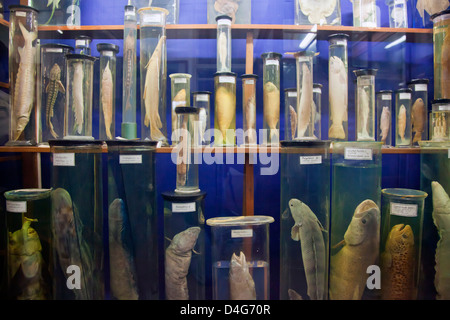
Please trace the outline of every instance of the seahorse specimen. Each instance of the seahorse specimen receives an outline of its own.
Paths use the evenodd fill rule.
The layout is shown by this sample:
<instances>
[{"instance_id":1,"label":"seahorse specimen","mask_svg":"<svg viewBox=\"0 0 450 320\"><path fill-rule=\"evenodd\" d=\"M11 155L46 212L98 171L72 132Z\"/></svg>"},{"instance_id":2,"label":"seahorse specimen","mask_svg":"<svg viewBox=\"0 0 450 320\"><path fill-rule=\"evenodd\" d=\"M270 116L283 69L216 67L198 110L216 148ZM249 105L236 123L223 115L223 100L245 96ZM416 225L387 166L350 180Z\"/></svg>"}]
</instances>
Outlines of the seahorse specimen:
<instances>
[{"instance_id":1,"label":"seahorse specimen","mask_svg":"<svg viewBox=\"0 0 450 320\"><path fill-rule=\"evenodd\" d=\"M109 60L102 74L101 91L101 97L102 105L106 135L108 139L112 139L112 134L111 129L113 113L113 82L112 73L109 64Z\"/></svg>"},{"instance_id":2,"label":"seahorse specimen","mask_svg":"<svg viewBox=\"0 0 450 320\"><path fill-rule=\"evenodd\" d=\"M47 97L46 108L46 124L49 129L51 134L55 139L58 138L58 134L54 131L54 127L51 120L54 115L54 106L56 102L59 91L60 92L65 95L65 90L64 86L60 80L61 76L61 70L58 64L55 63L50 72L49 82L46 88Z\"/></svg>"}]
</instances>

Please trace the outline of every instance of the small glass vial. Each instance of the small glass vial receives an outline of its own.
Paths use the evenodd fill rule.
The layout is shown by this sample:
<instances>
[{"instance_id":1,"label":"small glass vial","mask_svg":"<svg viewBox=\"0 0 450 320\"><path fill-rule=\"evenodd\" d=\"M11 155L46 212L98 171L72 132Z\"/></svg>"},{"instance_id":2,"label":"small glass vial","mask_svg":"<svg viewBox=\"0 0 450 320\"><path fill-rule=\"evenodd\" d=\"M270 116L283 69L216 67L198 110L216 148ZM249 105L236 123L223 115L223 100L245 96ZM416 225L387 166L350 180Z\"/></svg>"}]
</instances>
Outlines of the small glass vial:
<instances>
[{"instance_id":1,"label":"small glass vial","mask_svg":"<svg viewBox=\"0 0 450 320\"><path fill-rule=\"evenodd\" d=\"M75 52L76 54L80 54L91 55L91 46L92 38L88 36L83 35L79 35L75 40Z\"/></svg>"},{"instance_id":2,"label":"small glass vial","mask_svg":"<svg viewBox=\"0 0 450 320\"><path fill-rule=\"evenodd\" d=\"M226 15L221 15L216 17L217 25L217 72L231 72L231 17Z\"/></svg>"},{"instance_id":3,"label":"small glass vial","mask_svg":"<svg viewBox=\"0 0 450 320\"><path fill-rule=\"evenodd\" d=\"M101 43L97 45L97 49L100 54L100 104L99 127L99 140L111 140L115 139L115 119L116 75L116 56L119 51L119 47L117 45L105 43Z\"/></svg>"},{"instance_id":4,"label":"small glass vial","mask_svg":"<svg viewBox=\"0 0 450 320\"><path fill-rule=\"evenodd\" d=\"M377 27L377 19L376 0L353 0L353 27L366 27L373 28Z\"/></svg>"},{"instance_id":5,"label":"small glass vial","mask_svg":"<svg viewBox=\"0 0 450 320\"><path fill-rule=\"evenodd\" d=\"M428 140L428 87L429 79L414 79L408 83L408 87L412 90L412 107L411 111L412 133L412 146L419 146L418 142L424 140Z\"/></svg>"},{"instance_id":6,"label":"small glass vial","mask_svg":"<svg viewBox=\"0 0 450 320\"><path fill-rule=\"evenodd\" d=\"M236 114L236 74L231 72L221 72L214 75L215 95L214 142L214 146L235 146Z\"/></svg>"},{"instance_id":7,"label":"small glass vial","mask_svg":"<svg viewBox=\"0 0 450 320\"><path fill-rule=\"evenodd\" d=\"M439 100L434 100L432 103L432 111L430 117L430 139L434 141L450 141L450 99L441 99Z\"/></svg>"},{"instance_id":8,"label":"small glass vial","mask_svg":"<svg viewBox=\"0 0 450 320\"><path fill-rule=\"evenodd\" d=\"M94 57L82 54L66 54L67 64L66 104L65 112L64 133L64 139L69 139L74 138L79 139L83 137L87 139L93 139L92 135L93 89L93 81Z\"/></svg>"},{"instance_id":9,"label":"small glass vial","mask_svg":"<svg viewBox=\"0 0 450 320\"><path fill-rule=\"evenodd\" d=\"M408 17L406 0L387 0L386 3L388 5L389 9L389 24L390 28L408 28Z\"/></svg>"},{"instance_id":10,"label":"small glass vial","mask_svg":"<svg viewBox=\"0 0 450 320\"><path fill-rule=\"evenodd\" d=\"M285 90L285 129L285 140L289 141L290 140L294 140L296 136L297 128L297 113L296 109L297 103L297 88L289 88Z\"/></svg>"},{"instance_id":11,"label":"small glass vial","mask_svg":"<svg viewBox=\"0 0 450 320\"><path fill-rule=\"evenodd\" d=\"M269 239L269 225L274 221L273 217L267 216L235 216L231 217L222 217L207 219L206 224L211 227L212 241L211 253L212 267L212 283L213 289L212 296L213 300L268 300L270 296L270 282L269 278L270 270Z\"/></svg>"},{"instance_id":12,"label":"small glass vial","mask_svg":"<svg viewBox=\"0 0 450 320\"><path fill-rule=\"evenodd\" d=\"M357 78L357 87L356 120L356 141L375 141L375 78L377 71L376 69L362 69L353 71Z\"/></svg>"},{"instance_id":13,"label":"small glass vial","mask_svg":"<svg viewBox=\"0 0 450 320\"><path fill-rule=\"evenodd\" d=\"M450 10L446 10L430 16L433 22L433 28L434 76L434 99L446 99L450 98L450 72L448 66L450 62L448 53L450 49Z\"/></svg>"},{"instance_id":14,"label":"small glass vial","mask_svg":"<svg viewBox=\"0 0 450 320\"><path fill-rule=\"evenodd\" d=\"M244 145L257 145L256 116L256 84L258 76L254 74L245 74L241 76L242 80L243 94L243 129L244 139L243 141Z\"/></svg>"},{"instance_id":15,"label":"small glass vial","mask_svg":"<svg viewBox=\"0 0 450 320\"><path fill-rule=\"evenodd\" d=\"M408 88L403 88L405 89L400 89L395 92L396 106L396 141L395 143L397 147L411 147L411 132L412 134L411 125L411 106L412 90Z\"/></svg>"},{"instance_id":16,"label":"small glass vial","mask_svg":"<svg viewBox=\"0 0 450 320\"><path fill-rule=\"evenodd\" d=\"M210 106L211 92L207 91L198 91L192 93L193 97L193 102L196 107L199 108L199 112L200 130L201 140L203 145L209 145L211 141L210 126Z\"/></svg>"},{"instance_id":17,"label":"small glass vial","mask_svg":"<svg viewBox=\"0 0 450 320\"><path fill-rule=\"evenodd\" d=\"M377 113L376 122L377 131L376 140L383 142L383 147L392 147L392 90L383 90L376 93L376 109Z\"/></svg>"},{"instance_id":18,"label":"small glass vial","mask_svg":"<svg viewBox=\"0 0 450 320\"><path fill-rule=\"evenodd\" d=\"M171 114L172 124L172 134L171 136L172 144L176 144L178 142L173 135L174 131L179 127L177 123L177 115L174 110L178 107L186 107L190 106L190 83L191 75L182 73L169 74L170 79L171 77L171 100L172 110Z\"/></svg>"},{"instance_id":19,"label":"small glass vial","mask_svg":"<svg viewBox=\"0 0 450 320\"><path fill-rule=\"evenodd\" d=\"M313 132L313 136L318 139L321 140L321 108L322 102L321 104L322 96L322 84L317 83L313 83L313 96L312 117L312 122L314 127Z\"/></svg>"},{"instance_id":20,"label":"small glass vial","mask_svg":"<svg viewBox=\"0 0 450 320\"><path fill-rule=\"evenodd\" d=\"M263 132L262 145L279 145L280 113L280 72L282 55L280 53L272 52L268 52L261 55L263 62L263 119L264 117L263 126Z\"/></svg>"}]
</instances>

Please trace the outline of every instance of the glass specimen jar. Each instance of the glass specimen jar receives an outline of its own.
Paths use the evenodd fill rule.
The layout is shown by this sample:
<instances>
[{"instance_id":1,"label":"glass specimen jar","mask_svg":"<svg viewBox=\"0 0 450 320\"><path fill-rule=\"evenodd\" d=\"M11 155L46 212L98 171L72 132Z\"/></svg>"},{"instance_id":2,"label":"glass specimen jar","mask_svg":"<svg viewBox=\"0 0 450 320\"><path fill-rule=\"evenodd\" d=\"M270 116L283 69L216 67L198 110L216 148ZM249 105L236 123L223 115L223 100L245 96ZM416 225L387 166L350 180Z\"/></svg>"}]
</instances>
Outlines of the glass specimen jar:
<instances>
[{"instance_id":1,"label":"glass specimen jar","mask_svg":"<svg viewBox=\"0 0 450 320\"><path fill-rule=\"evenodd\" d=\"M179 0L154 0L151 2L151 6L165 9L169 12L168 13L166 20L167 25L168 24L178 24L179 16ZM149 6L149 0L131 0L132 4L138 9Z\"/></svg>"},{"instance_id":2,"label":"glass specimen jar","mask_svg":"<svg viewBox=\"0 0 450 320\"><path fill-rule=\"evenodd\" d=\"M38 115L38 108L35 106L36 102L35 95L37 76L37 66L38 60L37 48L38 26L37 19L38 11L28 6L17 5L9 6L10 12L9 37L9 72L10 94L10 129L8 145L35 145L39 141L40 123Z\"/></svg>"},{"instance_id":3,"label":"glass specimen jar","mask_svg":"<svg viewBox=\"0 0 450 320\"><path fill-rule=\"evenodd\" d=\"M174 134L178 142L176 148L172 154L172 160L177 166L176 187L175 192L184 193L190 193L199 192L198 165L194 160L194 155L193 148L197 147L201 145L198 118L200 109L191 107L177 107L175 111L177 115L178 128Z\"/></svg>"},{"instance_id":4,"label":"glass specimen jar","mask_svg":"<svg viewBox=\"0 0 450 320\"><path fill-rule=\"evenodd\" d=\"M167 138L166 105L167 56L166 45L166 18L168 13L166 9L151 7L138 9L138 13L140 17L140 68L141 100L141 139L149 139L153 141L161 141L162 145L168 145Z\"/></svg>"},{"instance_id":5,"label":"glass specimen jar","mask_svg":"<svg viewBox=\"0 0 450 320\"><path fill-rule=\"evenodd\" d=\"M389 24L390 28L408 28L408 18L407 5L406 0L387 0L386 3L389 9Z\"/></svg>"},{"instance_id":6,"label":"glass specimen jar","mask_svg":"<svg viewBox=\"0 0 450 320\"><path fill-rule=\"evenodd\" d=\"M367 271L369 266L378 265L379 261L381 191L381 175L382 161L381 142L333 142L331 185L331 213L330 254L329 299L334 300L349 300L374 299L380 291L374 288L370 290L366 288L366 281L370 275Z\"/></svg>"},{"instance_id":7,"label":"glass specimen jar","mask_svg":"<svg viewBox=\"0 0 450 320\"><path fill-rule=\"evenodd\" d=\"M229 217L221 217L206 219L206 223L211 229L212 240L211 249L212 273L212 296L213 300L268 300L270 296L269 288L270 280L269 227L275 218L268 216L231 216Z\"/></svg>"},{"instance_id":8,"label":"glass specimen jar","mask_svg":"<svg viewBox=\"0 0 450 320\"><path fill-rule=\"evenodd\" d=\"M398 147L411 147L411 136L412 132L411 127L411 108L412 90L408 88L404 88L395 91L396 119L396 138L395 145Z\"/></svg>"},{"instance_id":9,"label":"glass specimen jar","mask_svg":"<svg viewBox=\"0 0 450 320\"><path fill-rule=\"evenodd\" d=\"M62 138L64 134L64 117L66 98L67 68L66 55L73 52L73 47L61 44L46 44L41 46L41 53L40 57L41 61L41 87L40 96L42 135L42 141L45 143L52 139Z\"/></svg>"},{"instance_id":10,"label":"glass specimen jar","mask_svg":"<svg viewBox=\"0 0 450 320\"><path fill-rule=\"evenodd\" d=\"M242 0L238 1L234 0L229 1L213 0L207 0L207 21L209 25L215 23L215 18L220 15L227 15L231 17L232 23L241 24L251 24L251 11L252 13L251 4L252 0Z\"/></svg>"},{"instance_id":11,"label":"glass specimen jar","mask_svg":"<svg viewBox=\"0 0 450 320\"><path fill-rule=\"evenodd\" d=\"M430 20L431 16L449 8L450 4L447 0L432 1L416 0L412 0L411 9L412 7L413 28L433 28L433 23L431 19Z\"/></svg>"},{"instance_id":12,"label":"glass specimen jar","mask_svg":"<svg viewBox=\"0 0 450 320\"><path fill-rule=\"evenodd\" d=\"M254 74L245 74L241 76L242 80L243 94L243 132L244 136L243 145L257 145L256 116L256 84L258 76Z\"/></svg>"},{"instance_id":13,"label":"glass specimen jar","mask_svg":"<svg viewBox=\"0 0 450 320\"><path fill-rule=\"evenodd\" d=\"M295 2L295 25L307 25L311 24L324 25L341 25L341 12L340 1L334 0L317 3L316 1L306 0L299 0Z\"/></svg>"},{"instance_id":14,"label":"glass specimen jar","mask_svg":"<svg viewBox=\"0 0 450 320\"><path fill-rule=\"evenodd\" d=\"M430 140L437 141L450 141L450 99L441 99L439 100L434 100L432 103L432 110L430 116Z\"/></svg>"},{"instance_id":15,"label":"glass specimen jar","mask_svg":"<svg viewBox=\"0 0 450 320\"><path fill-rule=\"evenodd\" d=\"M375 141L375 78L377 71L376 69L361 69L353 71L357 78L357 90L356 117L356 141Z\"/></svg>"},{"instance_id":16,"label":"glass specimen jar","mask_svg":"<svg viewBox=\"0 0 450 320\"><path fill-rule=\"evenodd\" d=\"M205 300L205 231L204 204L205 192L201 192L189 194L182 194L174 192L163 192L162 196L164 200L164 218L165 282L165 292L167 300Z\"/></svg>"},{"instance_id":17,"label":"glass specimen jar","mask_svg":"<svg viewBox=\"0 0 450 320\"><path fill-rule=\"evenodd\" d=\"M207 91L198 91L192 93L194 106L199 108L199 112L200 130L202 144L209 145L211 141L211 135L209 131L210 129L210 106L211 92Z\"/></svg>"},{"instance_id":18,"label":"glass specimen jar","mask_svg":"<svg viewBox=\"0 0 450 320\"><path fill-rule=\"evenodd\" d=\"M214 146L235 146L236 114L236 74L231 72L214 73L215 98L214 127Z\"/></svg>"},{"instance_id":19,"label":"glass specimen jar","mask_svg":"<svg viewBox=\"0 0 450 320\"><path fill-rule=\"evenodd\" d=\"M75 52L76 54L80 54L91 55L91 46L92 38L88 36L84 35L79 35L81 36L76 37L75 42Z\"/></svg>"},{"instance_id":20,"label":"glass specimen jar","mask_svg":"<svg viewBox=\"0 0 450 320\"><path fill-rule=\"evenodd\" d=\"M102 300L104 296L103 228L102 191L102 141L68 140L49 140L52 164L52 230L54 242L53 261L54 276L53 280L54 300Z\"/></svg>"},{"instance_id":21,"label":"glass specimen jar","mask_svg":"<svg viewBox=\"0 0 450 320\"><path fill-rule=\"evenodd\" d=\"M448 53L450 49L450 10L445 10L432 16L431 18L433 22L433 34L434 68L434 99L446 99L450 98L450 54Z\"/></svg>"},{"instance_id":22,"label":"glass specimen jar","mask_svg":"<svg viewBox=\"0 0 450 320\"><path fill-rule=\"evenodd\" d=\"M109 279L111 298L115 300L154 300L159 299L159 274L157 237L158 229L156 195L156 141L117 140L115 141L106 141L108 148L107 161L108 171L108 228L109 262L110 268Z\"/></svg>"},{"instance_id":23,"label":"glass specimen jar","mask_svg":"<svg viewBox=\"0 0 450 320\"><path fill-rule=\"evenodd\" d=\"M177 115L174 110L178 107L187 107L191 106L190 101L190 83L191 75L182 73L169 74L170 79L171 78L171 106L172 131L171 138L172 144L176 144L178 142L173 135L175 130L179 128L177 121Z\"/></svg>"},{"instance_id":24,"label":"glass specimen jar","mask_svg":"<svg viewBox=\"0 0 450 320\"><path fill-rule=\"evenodd\" d=\"M345 34L335 34L328 37L329 47L329 114L328 139L335 141L339 140L342 141L348 140L348 40L349 36Z\"/></svg>"},{"instance_id":25,"label":"glass specimen jar","mask_svg":"<svg viewBox=\"0 0 450 320\"><path fill-rule=\"evenodd\" d=\"M217 46L217 72L231 72L231 22L232 17L225 15L221 15L216 17L217 25L217 40L216 38Z\"/></svg>"},{"instance_id":26,"label":"glass specimen jar","mask_svg":"<svg viewBox=\"0 0 450 320\"><path fill-rule=\"evenodd\" d=\"M408 87L412 90L412 104L411 111L412 133L412 145L417 147L419 141L428 139L428 87L429 79L414 79L408 83Z\"/></svg>"},{"instance_id":27,"label":"glass specimen jar","mask_svg":"<svg viewBox=\"0 0 450 320\"><path fill-rule=\"evenodd\" d=\"M330 209L330 141L281 141L280 161L281 179L280 246L280 300L296 299L301 296L303 300L326 300L328 296L329 217Z\"/></svg>"},{"instance_id":28,"label":"glass specimen jar","mask_svg":"<svg viewBox=\"0 0 450 320\"><path fill-rule=\"evenodd\" d=\"M53 300L53 282L52 253L54 245L51 227L52 211L50 194L52 189L21 189L8 191L4 193L6 201L6 220L6 229L8 237L7 246L7 297L11 300Z\"/></svg>"},{"instance_id":29,"label":"glass specimen jar","mask_svg":"<svg viewBox=\"0 0 450 320\"><path fill-rule=\"evenodd\" d=\"M279 145L280 113L280 105L281 101L280 92L280 67L282 55L275 52L268 52L261 55L263 62L263 119L264 117L263 126L263 138L262 145Z\"/></svg>"},{"instance_id":30,"label":"glass specimen jar","mask_svg":"<svg viewBox=\"0 0 450 320\"><path fill-rule=\"evenodd\" d=\"M123 60L123 88L122 113L121 136L126 139L137 139L136 107L137 99L137 50L137 14L135 6L127 5L124 9L124 37Z\"/></svg>"},{"instance_id":31,"label":"glass specimen jar","mask_svg":"<svg viewBox=\"0 0 450 320\"><path fill-rule=\"evenodd\" d=\"M67 0L51 1L29 0L28 2L30 6L40 11L39 12L38 21L39 25L48 26L79 26L80 24L81 13L80 8L80 1Z\"/></svg>"},{"instance_id":32,"label":"glass specimen jar","mask_svg":"<svg viewBox=\"0 0 450 320\"><path fill-rule=\"evenodd\" d=\"M377 126L377 131L376 140L382 142L384 147L392 147L392 90L381 90L376 93L376 109L377 115L376 120Z\"/></svg>"},{"instance_id":33,"label":"glass specimen jar","mask_svg":"<svg viewBox=\"0 0 450 320\"><path fill-rule=\"evenodd\" d=\"M381 298L384 300L417 300L418 291L420 266L424 212L424 201L428 194L419 190L392 188L382 190L382 212L381 251Z\"/></svg>"},{"instance_id":34,"label":"glass specimen jar","mask_svg":"<svg viewBox=\"0 0 450 320\"><path fill-rule=\"evenodd\" d=\"M67 64L66 104L65 108L64 139L79 139L83 137L87 139L93 139L92 135L93 91L93 80L94 62L97 58L82 54L66 54Z\"/></svg>"},{"instance_id":35,"label":"glass specimen jar","mask_svg":"<svg viewBox=\"0 0 450 320\"><path fill-rule=\"evenodd\" d=\"M105 43L101 43L97 45L97 50L100 54L100 94L99 92L100 102L99 129L99 140L111 140L115 138L115 120L116 74L116 56L119 51L119 47L117 45Z\"/></svg>"},{"instance_id":36,"label":"glass specimen jar","mask_svg":"<svg viewBox=\"0 0 450 320\"><path fill-rule=\"evenodd\" d=\"M322 84L317 83L313 83L313 92L312 121L313 125L314 123L313 136L315 137L320 140L321 140L321 120L322 116L321 112L322 106Z\"/></svg>"},{"instance_id":37,"label":"glass specimen jar","mask_svg":"<svg viewBox=\"0 0 450 320\"><path fill-rule=\"evenodd\" d=\"M285 94L285 125L286 123L285 130L285 140L294 140L296 137L298 116L297 118L297 88L288 88L284 90Z\"/></svg>"},{"instance_id":38,"label":"glass specimen jar","mask_svg":"<svg viewBox=\"0 0 450 320\"><path fill-rule=\"evenodd\" d=\"M352 0L353 4L353 27L368 27L373 28L377 27L377 19L376 0Z\"/></svg>"}]
</instances>

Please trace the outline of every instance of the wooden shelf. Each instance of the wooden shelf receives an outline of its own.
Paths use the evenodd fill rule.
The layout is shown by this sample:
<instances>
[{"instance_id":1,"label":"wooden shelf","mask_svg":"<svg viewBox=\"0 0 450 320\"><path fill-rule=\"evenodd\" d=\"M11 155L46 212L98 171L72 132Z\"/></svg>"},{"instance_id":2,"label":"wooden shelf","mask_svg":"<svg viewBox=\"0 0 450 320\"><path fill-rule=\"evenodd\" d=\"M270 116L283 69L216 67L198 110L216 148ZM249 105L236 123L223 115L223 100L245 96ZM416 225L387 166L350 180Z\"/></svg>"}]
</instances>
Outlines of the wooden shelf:
<instances>
[{"instance_id":1,"label":"wooden shelf","mask_svg":"<svg viewBox=\"0 0 450 320\"><path fill-rule=\"evenodd\" d=\"M8 83L0 82L0 88L3 88L10 89L10 84Z\"/></svg>"},{"instance_id":2,"label":"wooden shelf","mask_svg":"<svg viewBox=\"0 0 450 320\"><path fill-rule=\"evenodd\" d=\"M7 20L0 18L0 25L1 25L5 26L9 28L9 22Z\"/></svg>"}]
</instances>

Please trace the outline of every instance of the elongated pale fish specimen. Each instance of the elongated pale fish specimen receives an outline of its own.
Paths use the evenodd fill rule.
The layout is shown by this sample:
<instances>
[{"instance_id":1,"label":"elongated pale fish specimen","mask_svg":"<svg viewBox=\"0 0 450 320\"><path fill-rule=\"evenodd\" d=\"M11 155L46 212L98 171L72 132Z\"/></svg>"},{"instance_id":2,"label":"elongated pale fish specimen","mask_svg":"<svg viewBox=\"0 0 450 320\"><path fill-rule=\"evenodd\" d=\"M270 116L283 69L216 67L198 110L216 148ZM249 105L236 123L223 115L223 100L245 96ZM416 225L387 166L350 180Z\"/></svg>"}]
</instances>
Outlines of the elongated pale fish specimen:
<instances>
[{"instance_id":1,"label":"elongated pale fish specimen","mask_svg":"<svg viewBox=\"0 0 450 320\"><path fill-rule=\"evenodd\" d=\"M383 107L381 116L380 121L381 139L383 143L386 143L386 140L390 131L391 115L391 111L390 113L389 107Z\"/></svg>"},{"instance_id":2,"label":"elongated pale fish specimen","mask_svg":"<svg viewBox=\"0 0 450 320\"><path fill-rule=\"evenodd\" d=\"M46 108L46 124L49 129L51 134L54 139L58 138L58 134L54 131L54 127L51 120L54 115L54 108L57 98L59 92L65 95L65 90L64 86L60 80L61 76L61 70L58 64L55 63L50 72L49 82L46 88L47 97Z\"/></svg>"},{"instance_id":3,"label":"elongated pale fish specimen","mask_svg":"<svg viewBox=\"0 0 450 320\"><path fill-rule=\"evenodd\" d=\"M111 127L112 123L113 107L113 84L112 73L109 64L109 60L102 74L102 84L101 95L103 112L106 134L108 139L112 139Z\"/></svg>"},{"instance_id":4,"label":"elongated pale fish specimen","mask_svg":"<svg viewBox=\"0 0 450 320\"><path fill-rule=\"evenodd\" d=\"M253 279L249 272L249 268L244 253L240 252L239 258L235 253L233 253L230 264L229 282L230 288L230 300L256 300L256 295L255 284Z\"/></svg>"},{"instance_id":5,"label":"elongated pale fish specimen","mask_svg":"<svg viewBox=\"0 0 450 320\"><path fill-rule=\"evenodd\" d=\"M360 300L363 294L368 274L366 273L369 266L375 264L377 260L379 252L380 216L380 211L377 205L371 200L365 200L357 207L347 230L344 235L344 240L334 247L344 246L338 252L330 258L330 284L329 297L333 300Z\"/></svg>"},{"instance_id":6,"label":"elongated pale fish specimen","mask_svg":"<svg viewBox=\"0 0 450 320\"><path fill-rule=\"evenodd\" d=\"M129 110L131 107L131 102L132 98L131 96L132 92L131 91L133 67L136 62L136 44L135 40L133 36L133 31L130 31L125 40L124 53L124 60L126 64L125 79L124 83L126 99L125 98L126 104L126 110Z\"/></svg>"},{"instance_id":7,"label":"elongated pale fish specimen","mask_svg":"<svg viewBox=\"0 0 450 320\"><path fill-rule=\"evenodd\" d=\"M171 243L167 248L165 252L165 274L166 296L166 300L189 300L189 294L187 282L187 277L191 261L193 248L194 248L201 230L199 227L191 227L175 235Z\"/></svg>"},{"instance_id":8,"label":"elongated pale fish specimen","mask_svg":"<svg viewBox=\"0 0 450 320\"><path fill-rule=\"evenodd\" d=\"M289 204L290 210L295 223L291 230L291 238L295 241L300 241L304 269L308 288L307 293L311 300L324 300L325 280L326 250L322 231L325 231L320 222L310 208L304 203L297 199L290 199Z\"/></svg>"},{"instance_id":9,"label":"elongated pale fish specimen","mask_svg":"<svg viewBox=\"0 0 450 320\"><path fill-rule=\"evenodd\" d=\"M382 300L410 300L414 298L415 291L414 286L415 252L413 231L409 225L399 224L392 227L390 232L386 241L385 250L381 256L381 278Z\"/></svg>"},{"instance_id":10,"label":"elongated pale fish specimen","mask_svg":"<svg viewBox=\"0 0 450 320\"><path fill-rule=\"evenodd\" d=\"M340 139L345 139L346 137L345 131L342 122L347 121L348 93L348 77L344 63L339 57L334 56L330 58L329 71L330 98L331 118L332 123L329 129L329 138Z\"/></svg>"},{"instance_id":11,"label":"elongated pale fish specimen","mask_svg":"<svg viewBox=\"0 0 450 320\"><path fill-rule=\"evenodd\" d=\"M215 10L220 13L223 14L229 15L232 19L232 24L233 22L234 24L235 20L236 13L239 7L238 2L241 0L215 0L214 7Z\"/></svg>"},{"instance_id":12,"label":"elongated pale fish specimen","mask_svg":"<svg viewBox=\"0 0 450 320\"><path fill-rule=\"evenodd\" d=\"M247 101L245 108L246 108L246 122L248 133L248 143L251 144L256 144L257 139L256 134L256 99L254 95L252 95Z\"/></svg>"},{"instance_id":13,"label":"elongated pale fish specimen","mask_svg":"<svg viewBox=\"0 0 450 320\"><path fill-rule=\"evenodd\" d=\"M297 114L294 108L290 105L289 107L290 121L291 131L292 139L295 139L296 135L297 127Z\"/></svg>"},{"instance_id":14,"label":"elongated pale fish specimen","mask_svg":"<svg viewBox=\"0 0 450 320\"><path fill-rule=\"evenodd\" d=\"M136 300L139 298L136 283L136 274L134 261L132 237L128 218L125 209L124 203L122 199L115 199L110 205L108 215L109 237L109 249L110 271L110 281L111 293L114 298L120 300Z\"/></svg>"},{"instance_id":15,"label":"elongated pale fish specimen","mask_svg":"<svg viewBox=\"0 0 450 320\"><path fill-rule=\"evenodd\" d=\"M207 114L205 108L200 108L199 115L199 120L201 124L201 141L204 142L205 142L205 135L207 124Z\"/></svg>"},{"instance_id":16,"label":"elongated pale fish specimen","mask_svg":"<svg viewBox=\"0 0 450 320\"><path fill-rule=\"evenodd\" d=\"M159 113L159 103L160 81L160 72L162 57L163 43L165 42L166 36L162 36L159 40L157 45L146 67L147 71L146 73L143 98L145 107L145 115L144 124L146 127L150 127L151 140L158 141L165 140L165 136L160 130L163 126Z\"/></svg>"},{"instance_id":17,"label":"elongated pale fish specimen","mask_svg":"<svg viewBox=\"0 0 450 320\"><path fill-rule=\"evenodd\" d=\"M224 70L226 69L227 51L227 40L226 33L223 31L221 31L219 36L218 43L217 42L218 48L219 59L220 65L219 70Z\"/></svg>"},{"instance_id":18,"label":"elongated pale fish specimen","mask_svg":"<svg viewBox=\"0 0 450 320\"><path fill-rule=\"evenodd\" d=\"M298 123L298 127L297 138L303 137L308 127L311 122L311 112L313 99L312 84L312 79L311 72L306 63L302 63L302 90L299 103Z\"/></svg>"},{"instance_id":19,"label":"elongated pale fish specimen","mask_svg":"<svg viewBox=\"0 0 450 320\"><path fill-rule=\"evenodd\" d=\"M19 20L19 25L24 41L24 45L22 48L18 48L20 59L19 67L16 79L14 95L15 134L14 139L16 141L21 135L28 123L30 118L31 111L33 107L35 86L35 60L36 48L34 48L32 43L37 39L37 33L28 31Z\"/></svg>"},{"instance_id":20,"label":"elongated pale fish specimen","mask_svg":"<svg viewBox=\"0 0 450 320\"><path fill-rule=\"evenodd\" d=\"M446 9L450 6L450 2L447 0L417 0L417 2L416 7L425 24L425 17L424 13L425 11L431 16L436 13L437 13Z\"/></svg>"},{"instance_id":21,"label":"elongated pale fish specimen","mask_svg":"<svg viewBox=\"0 0 450 320\"><path fill-rule=\"evenodd\" d=\"M359 99L358 112L359 131L358 138L361 139L365 139L369 138L369 134L367 130L368 120L370 111L369 108L369 97L365 89L361 88L359 90Z\"/></svg>"},{"instance_id":22,"label":"elongated pale fish specimen","mask_svg":"<svg viewBox=\"0 0 450 320\"><path fill-rule=\"evenodd\" d=\"M336 6L337 0L298 0L299 2L300 8L303 14L308 17L309 22L312 24L317 24L321 25L323 24L327 24L326 18L330 16L334 11Z\"/></svg>"},{"instance_id":23,"label":"elongated pale fish specimen","mask_svg":"<svg viewBox=\"0 0 450 320\"><path fill-rule=\"evenodd\" d=\"M425 106L423 100L419 97L414 103L412 109L411 117L412 123L412 131L414 134L413 143L417 142L422 140L422 135L424 130L426 113L425 112Z\"/></svg>"},{"instance_id":24,"label":"elongated pale fish specimen","mask_svg":"<svg viewBox=\"0 0 450 320\"><path fill-rule=\"evenodd\" d=\"M450 98L450 26L448 26L445 32L445 36L444 40L442 44L441 53L441 72L440 70L441 78L441 94L443 98Z\"/></svg>"},{"instance_id":25,"label":"elongated pale fish specimen","mask_svg":"<svg viewBox=\"0 0 450 320\"><path fill-rule=\"evenodd\" d=\"M189 133L187 129L187 123L188 119L186 115L180 128L181 130L179 138L179 143L181 146L179 153L179 158L181 158L177 160L177 183L181 186L185 186L187 179L187 172L189 163L188 154L189 156L188 143Z\"/></svg>"},{"instance_id":26,"label":"elongated pale fish specimen","mask_svg":"<svg viewBox=\"0 0 450 320\"><path fill-rule=\"evenodd\" d=\"M235 95L224 86L220 86L217 90L215 94L215 103L217 107L217 113L218 127L222 134L222 138L224 143L226 143L226 133L227 129L231 129L230 127L232 122L235 117L236 107Z\"/></svg>"},{"instance_id":27,"label":"elongated pale fish specimen","mask_svg":"<svg viewBox=\"0 0 450 320\"><path fill-rule=\"evenodd\" d=\"M84 95L83 90L84 70L82 62L75 62L74 65L73 90L73 102L72 109L74 110L75 122L75 129L78 134L82 134L83 127L84 121Z\"/></svg>"},{"instance_id":28,"label":"elongated pale fish specimen","mask_svg":"<svg viewBox=\"0 0 450 320\"><path fill-rule=\"evenodd\" d=\"M271 82L267 82L263 88L263 93L264 119L268 125L270 130L270 142L279 142L279 133L277 127L279 121L280 115L280 92L278 88Z\"/></svg>"},{"instance_id":29,"label":"elongated pale fish specimen","mask_svg":"<svg viewBox=\"0 0 450 320\"><path fill-rule=\"evenodd\" d=\"M180 89L174 97L172 103L172 132L176 130L178 128L177 117L175 110L176 107L186 106L186 90L184 89Z\"/></svg>"},{"instance_id":30,"label":"elongated pale fish specimen","mask_svg":"<svg viewBox=\"0 0 450 320\"><path fill-rule=\"evenodd\" d=\"M398 128L398 133L401 139L402 144L404 142L405 142L406 121L406 109L404 105L401 105L400 109L399 107L398 124L397 122Z\"/></svg>"},{"instance_id":31,"label":"elongated pale fish specimen","mask_svg":"<svg viewBox=\"0 0 450 320\"><path fill-rule=\"evenodd\" d=\"M442 185L435 181L431 182L432 190L433 211L432 215L435 226L436 225L440 238L437 244L435 259L436 263L435 268L436 272L434 282L437 293L437 300L450 300L450 272L449 274L450 267L450 198L442 186Z\"/></svg>"}]
</instances>

